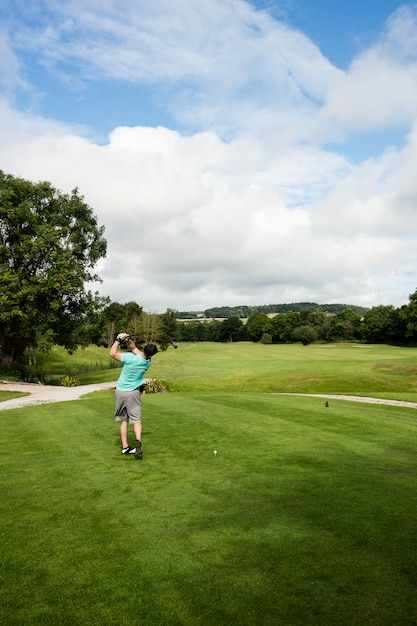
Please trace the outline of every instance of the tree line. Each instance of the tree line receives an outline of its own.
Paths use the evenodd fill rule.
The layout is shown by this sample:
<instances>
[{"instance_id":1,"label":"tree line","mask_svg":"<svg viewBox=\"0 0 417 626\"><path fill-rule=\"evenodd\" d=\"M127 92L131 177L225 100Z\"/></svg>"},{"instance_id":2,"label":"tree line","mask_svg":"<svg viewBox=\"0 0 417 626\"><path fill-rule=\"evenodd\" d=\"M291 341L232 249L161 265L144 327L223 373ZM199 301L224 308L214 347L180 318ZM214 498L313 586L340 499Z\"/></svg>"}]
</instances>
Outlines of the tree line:
<instances>
[{"instance_id":1,"label":"tree line","mask_svg":"<svg viewBox=\"0 0 417 626\"><path fill-rule=\"evenodd\" d=\"M348 308L361 316L365 315L368 308L354 305L338 304L322 304L307 302L276 304L249 306L245 305L216 307L207 309L202 312L188 311L182 311L178 313L179 319L196 319L200 317L209 318L222 318L237 317L245 319L257 312L268 314L284 313L289 312L303 312L305 311L331 313L336 314Z\"/></svg>"},{"instance_id":2,"label":"tree line","mask_svg":"<svg viewBox=\"0 0 417 626\"><path fill-rule=\"evenodd\" d=\"M411 295L409 303L398 309L391 306L378 306L367 310L352 306L303 303L254 307L220 307L204 311L210 321L192 320L184 321L180 312L170 309L163 314L146 313L137 302L117 303L88 290L86 284L101 280L94 270L99 260L105 257L107 249L103 226L99 225L93 212L77 189L65 195L47 182L35 183L0 171L0 371L23 371L28 365L36 368L36 352L48 352L53 345L60 345L70 352L87 345L110 346L118 332L126 331L136 336L139 342L155 341L163 351L173 342L206 341L228 342L245 341L272 343L327 341L362 341L403 345L417 345L417 292Z\"/></svg>"},{"instance_id":3,"label":"tree line","mask_svg":"<svg viewBox=\"0 0 417 626\"><path fill-rule=\"evenodd\" d=\"M279 313L271 317L264 313L258 311L249 316L246 324L237 316L227 318L223 320L195 321L184 321L180 323L179 337L181 341L247 341L267 343L283 343L300 342L306 345L315 341L327 342L346 341L363 341L369 343L383 343L408 346L417 344L417 292L409 296L409 304L397 309L391 305L379 305L366 310L365 315L361 316L350 308L346 308L335 314L306 310Z\"/></svg>"}]
</instances>

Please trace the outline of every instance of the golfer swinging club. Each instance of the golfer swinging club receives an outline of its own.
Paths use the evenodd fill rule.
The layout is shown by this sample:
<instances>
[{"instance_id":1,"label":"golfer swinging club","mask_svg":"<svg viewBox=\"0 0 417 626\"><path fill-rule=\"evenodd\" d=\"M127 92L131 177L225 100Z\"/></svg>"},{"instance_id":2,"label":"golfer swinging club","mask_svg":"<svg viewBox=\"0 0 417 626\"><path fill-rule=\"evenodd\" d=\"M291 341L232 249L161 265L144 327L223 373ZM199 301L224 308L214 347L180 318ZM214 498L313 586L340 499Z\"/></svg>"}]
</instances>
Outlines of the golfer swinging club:
<instances>
[{"instance_id":1,"label":"golfer swinging club","mask_svg":"<svg viewBox=\"0 0 417 626\"><path fill-rule=\"evenodd\" d=\"M144 384L143 376L150 366L152 356L159 352L155 344L147 344L142 351L137 348L134 342L127 333L119 333L110 350L110 357L122 363L123 367L116 386L115 410L114 421L120 421L120 433L122 448L122 454L134 454L136 460L142 460L142 424L141 420L142 410L140 387ZM128 445L128 423L133 423L135 438L135 449ZM120 342L126 342L129 352L119 352Z\"/></svg>"}]
</instances>

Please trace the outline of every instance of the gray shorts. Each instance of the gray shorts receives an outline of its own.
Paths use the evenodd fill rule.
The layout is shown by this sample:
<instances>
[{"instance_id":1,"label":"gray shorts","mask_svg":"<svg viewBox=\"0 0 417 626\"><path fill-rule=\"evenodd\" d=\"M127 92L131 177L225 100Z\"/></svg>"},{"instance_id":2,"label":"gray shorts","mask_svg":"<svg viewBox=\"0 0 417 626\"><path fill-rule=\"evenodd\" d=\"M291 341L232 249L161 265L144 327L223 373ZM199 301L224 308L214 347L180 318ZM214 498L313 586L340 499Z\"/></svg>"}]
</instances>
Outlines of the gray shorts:
<instances>
[{"instance_id":1,"label":"gray shorts","mask_svg":"<svg viewBox=\"0 0 417 626\"><path fill-rule=\"evenodd\" d=\"M142 408L141 397L139 389L132 391L124 391L116 390L115 408L114 421L125 421L129 423L141 422Z\"/></svg>"}]
</instances>

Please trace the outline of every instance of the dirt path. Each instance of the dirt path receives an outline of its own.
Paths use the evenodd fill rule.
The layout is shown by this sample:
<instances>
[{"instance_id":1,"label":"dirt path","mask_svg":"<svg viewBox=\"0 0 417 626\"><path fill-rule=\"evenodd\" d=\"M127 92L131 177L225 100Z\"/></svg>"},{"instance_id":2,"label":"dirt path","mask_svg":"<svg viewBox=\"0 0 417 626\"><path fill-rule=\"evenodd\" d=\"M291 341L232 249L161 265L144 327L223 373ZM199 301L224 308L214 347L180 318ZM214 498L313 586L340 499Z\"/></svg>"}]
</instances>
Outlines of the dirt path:
<instances>
[{"instance_id":1,"label":"dirt path","mask_svg":"<svg viewBox=\"0 0 417 626\"><path fill-rule=\"evenodd\" d=\"M10 383L0 382L0 390L9 391L23 391L31 395L0 402L0 410L4 410L34 405L80 399L84 395L96 391L107 389L114 389L116 385L116 381L104 383L71 387L52 386L26 383ZM320 397L325 399L344 400L357 402L388 405L405 407L417 409L417 403L369 397L342 395L289 393L280 395L290 395Z\"/></svg>"},{"instance_id":2,"label":"dirt path","mask_svg":"<svg viewBox=\"0 0 417 626\"><path fill-rule=\"evenodd\" d=\"M10 383L0 382L0 391L15 391L28 393L29 395L0 402L0 410L4 410L48 403L60 402L70 400L76 400L89 393L105 389L114 389L116 386L116 381L104 383L69 387L21 383Z\"/></svg>"}]
</instances>

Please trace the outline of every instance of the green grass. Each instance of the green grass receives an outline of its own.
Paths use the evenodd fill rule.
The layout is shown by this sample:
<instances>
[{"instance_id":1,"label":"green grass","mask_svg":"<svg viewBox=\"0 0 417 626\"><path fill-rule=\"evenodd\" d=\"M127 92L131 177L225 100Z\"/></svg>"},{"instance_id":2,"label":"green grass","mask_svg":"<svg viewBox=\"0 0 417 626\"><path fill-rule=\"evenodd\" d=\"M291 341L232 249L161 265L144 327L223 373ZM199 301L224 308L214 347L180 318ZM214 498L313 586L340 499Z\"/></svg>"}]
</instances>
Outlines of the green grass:
<instances>
[{"instance_id":1,"label":"green grass","mask_svg":"<svg viewBox=\"0 0 417 626\"><path fill-rule=\"evenodd\" d=\"M250 391L265 392L340 393L354 395L368 395L406 400L417 401L417 349L379 345L345 344L313 344L305 347L300 344L278 345L264 345L248 343L232 344L213 344L181 344L178 350L169 350L165 353L156 355L152 367L152 375L166 380L171 391L196 391L200 390L246 392Z\"/></svg>"},{"instance_id":2,"label":"green grass","mask_svg":"<svg viewBox=\"0 0 417 626\"><path fill-rule=\"evenodd\" d=\"M0 412L0 530L2 541L0 556L0 623L6 625L187 625L385 626L417 624L417 572L416 549L417 505L417 414L415 409L331 400L327 409L323 398L289 396L259 391L343 392L360 395L391 394L415 399L415 350L375 346L281 346L189 344L156 356L149 374L166 379L176 393L144 395L144 461L121 456L117 425L113 421L114 393L107 390L80 400Z\"/></svg>"},{"instance_id":3,"label":"green grass","mask_svg":"<svg viewBox=\"0 0 417 626\"><path fill-rule=\"evenodd\" d=\"M65 350L55 345L48 354L39 353L37 359L37 366L41 369L45 369L49 375L57 375L81 371L90 370L94 367L105 367L112 362L108 356L109 350L103 347L99 347L92 345L85 348L80 348L72 354L68 354Z\"/></svg>"},{"instance_id":4,"label":"green grass","mask_svg":"<svg viewBox=\"0 0 417 626\"><path fill-rule=\"evenodd\" d=\"M26 396L31 394L21 392L9 391L1 390L0 393L0 402L15 398Z\"/></svg>"},{"instance_id":5,"label":"green grass","mask_svg":"<svg viewBox=\"0 0 417 626\"><path fill-rule=\"evenodd\" d=\"M299 344L277 345L265 345L249 343L225 344L207 342L198 344L180 344L178 350L170 349L153 357L149 375L166 381L171 392L192 391L318 393L330 393L382 397L401 400L417 401L417 349L378 345L354 344L312 344L306 347ZM107 348L91 347L69 355L61 349L55 347L42 364L48 374L59 372L72 374L82 385L116 380L119 374L118 369L100 369L100 364L106 366L110 361Z\"/></svg>"},{"instance_id":6,"label":"green grass","mask_svg":"<svg viewBox=\"0 0 417 626\"><path fill-rule=\"evenodd\" d=\"M121 364L109 358L109 349L92 345L85 348L80 348L72 354L68 354L62 347L54 346L48 354L38 353L36 366L32 366L32 378L39 379L46 384L59 384L59 380L67 375L79 381L84 376L87 380L91 378L93 382L102 382L115 380L118 376Z\"/></svg>"},{"instance_id":7,"label":"green grass","mask_svg":"<svg viewBox=\"0 0 417 626\"><path fill-rule=\"evenodd\" d=\"M195 393L144 396L144 460L140 462L121 456L116 425L112 421L113 393L100 392L80 401L1 412L1 526L2 543L0 591L3 624L321 624L415 624L417 619L415 539L417 500L415 478L417 467L415 410L334 401L325 409L323 399L254 394Z\"/></svg>"}]
</instances>

